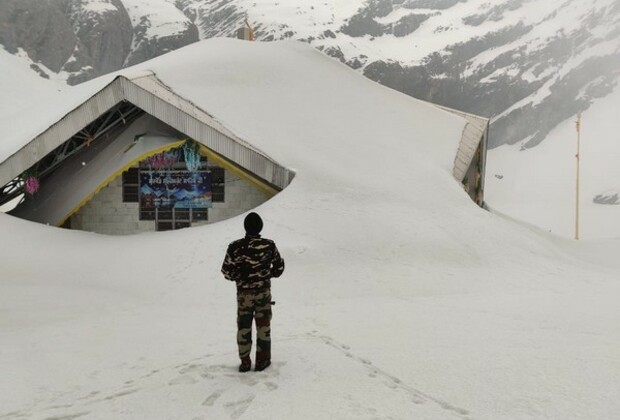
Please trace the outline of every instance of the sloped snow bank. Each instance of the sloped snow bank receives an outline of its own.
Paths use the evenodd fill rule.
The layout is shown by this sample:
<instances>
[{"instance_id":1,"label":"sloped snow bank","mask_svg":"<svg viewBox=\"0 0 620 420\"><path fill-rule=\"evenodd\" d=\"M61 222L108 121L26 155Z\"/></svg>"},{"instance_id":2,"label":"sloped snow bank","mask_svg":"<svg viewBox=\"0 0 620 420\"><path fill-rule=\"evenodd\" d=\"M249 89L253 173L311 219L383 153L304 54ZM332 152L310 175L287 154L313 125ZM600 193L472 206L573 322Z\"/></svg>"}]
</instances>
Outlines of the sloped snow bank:
<instances>
[{"instance_id":1,"label":"sloped snow bank","mask_svg":"<svg viewBox=\"0 0 620 420\"><path fill-rule=\"evenodd\" d=\"M284 276L274 281L273 367L263 373L237 374L236 369L234 286L221 278L219 268L227 242L241 235L242 218L178 232L115 238L39 226L0 214L0 232L14 240L3 243L0 309L3 314L0 332L3 345L0 407L5 418L47 418L80 415L85 418L360 418L393 417L505 419L561 418L566 419L613 418L618 413L620 320L617 305L619 267L592 264L587 249L574 249L535 230L509 223L472 206L414 210L391 198L382 205L392 213L390 218L377 218L363 199L306 187L302 173L287 190L258 209L265 219L265 235L277 240L288 266ZM606 248L610 256L619 249L615 243ZM457 217L472 224L463 228Z\"/></svg>"},{"instance_id":2,"label":"sloped snow bank","mask_svg":"<svg viewBox=\"0 0 620 420\"><path fill-rule=\"evenodd\" d=\"M488 151L486 198L490 205L500 211L562 236L573 238L575 229L576 165L577 137L574 120L568 120L552 131L547 139L537 147L520 151L518 146L504 146ZM585 239L620 238L620 205L600 204L593 200L599 194L620 192L620 142L618 136L620 125L617 116L617 110L620 105L620 88L616 88L613 93L594 102L590 109L583 114L582 121L580 196L580 237Z\"/></svg>"},{"instance_id":3,"label":"sloped snow bank","mask_svg":"<svg viewBox=\"0 0 620 420\"><path fill-rule=\"evenodd\" d=\"M543 419L617 418L620 413L620 316L616 300L620 291L617 241L573 243L476 207L449 173L461 120L381 87L370 91L370 82L335 65L334 79L325 78L318 65L309 64L307 78L295 72L276 80L268 77L269 63L287 73L294 69L279 61L275 50L234 49L229 41L211 45L224 54L218 68L202 67L204 79L221 77L221 86L212 81L195 90L202 106L269 155L298 172L290 186L257 209L265 221L264 235L276 240L288 266L282 278L274 280L273 366L263 373L237 374L234 286L224 280L219 271L226 244L242 235L242 216L200 228L123 237L111 237L46 227L0 214L0 372L0 418L37 418L133 419L138 418L236 419L305 418ZM166 77L172 68L163 61L152 62L153 69L170 85L186 93L199 76L192 72ZM191 55L212 60L211 52L195 48L175 56L181 62ZM303 61L320 57L295 46L289 53ZM252 57L256 66L234 66L243 57ZM305 101L294 101L293 88L306 93Z\"/></svg>"}]
</instances>

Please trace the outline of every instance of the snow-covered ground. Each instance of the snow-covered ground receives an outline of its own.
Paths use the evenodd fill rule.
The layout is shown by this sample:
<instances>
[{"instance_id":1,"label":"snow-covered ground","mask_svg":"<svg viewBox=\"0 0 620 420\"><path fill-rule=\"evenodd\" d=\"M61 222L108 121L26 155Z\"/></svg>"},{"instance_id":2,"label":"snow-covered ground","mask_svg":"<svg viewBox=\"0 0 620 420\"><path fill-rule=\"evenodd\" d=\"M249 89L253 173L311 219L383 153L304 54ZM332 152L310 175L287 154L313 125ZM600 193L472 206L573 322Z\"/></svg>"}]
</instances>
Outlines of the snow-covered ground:
<instances>
[{"instance_id":1,"label":"snow-covered ground","mask_svg":"<svg viewBox=\"0 0 620 420\"><path fill-rule=\"evenodd\" d=\"M567 121L555 129L546 140L534 148L520 151L520 145L499 147L488 152L486 199L492 208L514 217L531 223L545 230L567 237L573 237L575 232L576 192L576 170L577 134L574 121ZM620 195L620 124L618 110L620 106L620 86L613 93L596 101L582 116L581 131L580 238L620 238L620 199L617 205L607 204L596 204L593 200L597 195L609 196Z\"/></svg>"},{"instance_id":2,"label":"snow-covered ground","mask_svg":"<svg viewBox=\"0 0 620 420\"><path fill-rule=\"evenodd\" d=\"M292 185L257 209L265 221L264 235L276 240L288 267L282 278L274 280L273 366L261 373L236 373L235 288L218 273L227 243L243 234L241 217L207 226L173 232L111 237L38 225L0 214L0 372L0 419L245 419L539 419L620 419L620 313L617 309L620 267L618 241L569 241L476 207L449 173L455 150L452 138L462 129L462 121L369 81L306 47L280 48L276 44L236 47L229 41L209 41L180 50L149 63L177 92L196 95L197 85L209 92L202 103L217 111L214 116L282 164L297 170ZM175 74L175 66L196 58L207 60L219 55L218 66L186 67Z\"/></svg>"},{"instance_id":3,"label":"snow-covered ground","mask_svg":"<svg viewBox=\"0 0 620 420\"><path fill-rule=\"evenodd\" d=\"M2 340L0 406L5 419L34 418L136 419L302 418L555 419L618 418L620 318L617 308L619 266L611 266L618 251L617 243L578 247L482 211L455 196L451 208L430 205L417 209L416 203L389 193L378 206L355 187L345 192L338 176L335 185L321 183L312 189L302 177L277 197L258 209L266 221L265 235L277 240L287 263L286 275L274 282L273 367L262 373L237 374L234 287L218 274L226 243L242 234L241 218L202 228L121 238L57 230L0 215L2 237L2 262L0 335ZM596 265L589 260L591 255L603 263ZM379 208L390 215L377 218Z\"/></svg>"}]
</instances>

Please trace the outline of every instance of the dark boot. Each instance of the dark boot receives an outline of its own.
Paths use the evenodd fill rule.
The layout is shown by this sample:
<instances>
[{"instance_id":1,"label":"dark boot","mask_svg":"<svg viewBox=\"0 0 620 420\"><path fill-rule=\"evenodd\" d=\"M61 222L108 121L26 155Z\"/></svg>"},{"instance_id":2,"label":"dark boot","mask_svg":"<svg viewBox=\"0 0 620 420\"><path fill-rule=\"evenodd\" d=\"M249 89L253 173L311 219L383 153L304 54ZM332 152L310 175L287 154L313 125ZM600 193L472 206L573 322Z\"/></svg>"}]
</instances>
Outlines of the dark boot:
<instances>
[{"instance_id":1,"label":"dark boot","mask_svg":"<svg viewBox=\"0 0 620 420\"><path fill-rule=\"evenodd\" d=\"M255 368L255 371L262 371L268 367L271 363L269 359L265 359L261 360L257 360Z\"/></svg>"},{"instance_id":2,"label":"dark boot","mask_svg":"<svg viewBox=\"0 0 620 420\"><path fill-rule=\"evenodd\" d=\"M245 357L241 359L241 363L239 367L239 372L247 372L251 370L251 367L252 363L250 357Z\"/></svg>"}]
</instances>

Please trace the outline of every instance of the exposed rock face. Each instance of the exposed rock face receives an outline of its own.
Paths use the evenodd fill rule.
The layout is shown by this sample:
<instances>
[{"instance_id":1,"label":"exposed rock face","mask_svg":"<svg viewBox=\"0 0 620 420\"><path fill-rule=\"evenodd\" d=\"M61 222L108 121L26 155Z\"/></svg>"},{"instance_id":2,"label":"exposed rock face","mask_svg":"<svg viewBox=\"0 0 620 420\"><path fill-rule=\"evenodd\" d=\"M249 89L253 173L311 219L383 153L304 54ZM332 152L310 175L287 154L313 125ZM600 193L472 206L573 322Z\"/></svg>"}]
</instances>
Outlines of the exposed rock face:
<instances>
[{"instance_id":1,"label":"exposed rock face","mask_svg":"<svg viewBox=\"0 0 620 420\"><path fill-rule=\"evenodd\" d=\"M65 62L70 58L77 43L77 38L73 32L71 25L62 9L62 4L58 1L52 2L36 0L1 0L0 5L0 42L10 53L17 53L18 49L24 49L34 61L40 62L56 73L60 71Z\"/></svg>"},{"instance_id":2,"label":"exposed rock face","mask_svg":"<svg viewBox=\"0 0 620 420\"><path fill-rule=\"evenodd\" d=\"M599 194L594 197L593 200L594 203L604 205L620 205L620 194L618 193L602 193L604 194Z\"/></svg>"},{"instance_id":3,"label":"exposed rock face","mask_svg":"<svg viewBox=\"0 0 620 420\"><path fill-rule=\"evenodd\" d=\"M244 10L233 0L206 1L186 0L177 0L176 4L189 19L196 25L199 30L201 39L225 36L233 36L238 28L242 25L246 15ZM260 31L260 23L256 22L255 32L258 37L264 38L266 34Z\"/></svg>"},{"instance_id":4,"label":"exposed rock face","mask_svg":"<svg viewBox=\"0 0 620 420\"><path fill-rule=\"evenodd\" d=\"M606 7L593 8L591 12L578 17L579 26L560 28L550 37L538 44L533 41L538 35L538 26L515 19L512 25L505 24L501 29L452 44L427 56L417 64L411 65L394 60L378 60L370 63L362 69L367 77L416 97L477 114L494 118L490 133L491 146L520 143L526 148L539 144L557 124L588 108L593 99L607 95L620 78L620 4L608 1ZM351 36L367 34L376 37L380 32L394 28L384 25L381 29L376 20L383 17L397 1L387 0L376 0L352 18L342 29ZM480 12L462 17L462 25L475 27L492 22L511 22L506 14L536 6L531 0L508 0ZM457 4L457 1L433 2L419 0L406 3L402 7L430 7L447 9ZM547 22L552 28L559 10L554 10L538 19L541 26ZM589 54L588 50L603 44L608 44L601 54ZM565 1L558 9L569 7L573 1ZM362 29L350 29L357 19ZM435 31L439 33L450 28L437 27ZM592 34L598 30L604 35L597 37ZM492 51L503 51L498 54L488 53ZM489 54L489 59L479 59ZM616 47L609 43L614 40Z\"/></svg>"},{"instance_id":5,"label":"exposed rock face","mask_svg":"<svg viewBox=\"0 0 620 420\"><path fill-rule=\"evenodd\" d=\"M134 32L134 42L135 46L130 53L125 61L125 65L130 66L145 61L149 59L190 44L199 41L198 29L193 25L188 25L185 31L174 35L170 35L163 37L148 37L146 34L146 25L140 25L135 27Z\"/></svg>"},{"instance_id":6,"label":"exposed rock face","mask_svg":"<svg viewBox=\"0 0 620 420\"><path fill-rule=\"evenodd\" d=\"M200 29L202 38L233 35L234 28L241 26L246 13L254 24L257 39L265 41L291 38L303 40L376 81L416 97L492 118L491 145L520 144L524 149L537 145L561 122L588 108L594 99L607 95L620 80L620 3L616 0L559 0L552 3L541 0L500 0L485 3L472 0L359 0L358 7L346 16L337 16L339 8L333 7L330 19L328 6L287 3L282 12L274 14L275 9L261 6L250 0L178 0L177 4ZM296 24L299 16L309 16L304 25Z\"/></svg>"},{"instance_id":7,"label":"exposed rock face","mask_svg":"<svg viewBox=\"0 0 620 420\"><path fill-rule=\"evenodd\" d=\"M9 52L16 53L21 49L34 61L40 63L48 69L66 79L68 84L76 84L119 69L125 66L144 61L169 51L189 44L198 40L198 30L186 17L179 30L169 34L156 33L149 37L148 30L152 27L148 14L148 4L134 12L134 16L142 12L147 13L134 25L123 0L3 0L0 4L0 42ZM50 75L38 65L37 72L45 76ZM169 6L178 11L174 6Z\"/></svg>"},{"instance_id":8,"label":"exposed rock face","mask_svg":"<svg viewBox=\"0 0 620 420\"><path fill-rule=\"evenodd\" d=\"M490 134L493 146L518 143L527 140L522 147L531 147L540 143L557 124L587 109L593 99L604 96L609 93L620 78L620 52L587 58L561 76L548 69L560 69L577 53L572 50L575 40L587 35L576 33L561 34L538 50L530 51L523 47L511 49L473 70L467 71L469 60L488 50L505 46L513 40L530 32L533 28L520 25L499 32L487 34L484 38L472 40L446 48L447 53L435 53L427 57L420 66L404 66L397 62L376 61L365 67L364 74L374 80L416 97L483 116L495 117ZM539 100L527 99L536 96L540 89L545 89L547 94ZM520 77L529 70L535 75L531 80ZM512 75L508 68L515 69L518 73ZM588 45L583 43L579 50L587 49ZM525 102L519 106L513 106L521 101Z\"/></svg>"},{"instance_id":9,"label":"exposed rock face","mask_svg":"<svg viewBox=\"0 0 620 420\"><path fill-rule=\"evenodd\" d=\"M346 24L341 27L340 31L345 34L355 37L362 37L366 35L374 37L379 37L387 34L391 34L397 37L403 37L412 33L419 28L422 23L432 16L432 14L426 13L415 13L407 14L394 22L386 23L382 23L378 20L385 17L394 11L394 5L400 6L401 2L390 0L371 0L365 8L359 9L358 13L351 17ZM401 6L406 8L415 8L410 4Z\"/></svg>"},{"instance_id":10,"label":"exposed rock face","mask_svg":"<svg viewBox=\"0 0 620 420\"><path fill-rule=\"evenodd\" d=\"M132 33L133 29L128 15L120 0L101 0L97 3L93 3L87 0L64 0L65 5L64 10L71 22L72 28L79 41L74 54L74 61L68 61L63 68L68 72L76 73L90 64L93 70L81 76L74 76L69 82L77 83L99 75L114 71L122 67L131 48Z\"/></svg>"},{"instance_id":11,"label":"exposed rock face","mask_svg":"<svg viewBox=\"0 0 620 420\"><path fill-rule=\"evenodd\" d=\"M126 56L125 65L132 65L198 41L199 37L198 29L188 17L171 2L161 2L157 4L149 0L123 0L133 27L133 40L130 53Z\"/></svg>"}]
</instances>

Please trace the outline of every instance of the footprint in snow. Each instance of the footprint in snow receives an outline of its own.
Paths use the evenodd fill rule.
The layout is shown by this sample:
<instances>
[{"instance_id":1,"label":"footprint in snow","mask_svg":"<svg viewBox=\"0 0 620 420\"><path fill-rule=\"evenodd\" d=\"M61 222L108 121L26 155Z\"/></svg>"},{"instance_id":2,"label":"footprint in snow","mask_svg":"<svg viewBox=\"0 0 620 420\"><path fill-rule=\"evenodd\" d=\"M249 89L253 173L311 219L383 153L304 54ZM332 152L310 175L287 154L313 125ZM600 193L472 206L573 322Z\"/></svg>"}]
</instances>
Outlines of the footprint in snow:
<instances>
[{"instance_id":1,"label":"footprint in snow","mask_svg":"<svg viewBox=\"0 0 620 420\"><path fill-rule=\"evenodd\" d=\"M98 395L99 393L100 395L100 391L93 391L88 394L77 399L80 400L89 399Z\"/></svg>"},{"instance_id":2,"label":"footprint in snow","mask_svg":"<svg viewBox=\"0 0 620 420\"><path fill-rule=\"evenodd\" d=\"M232 410L230 417L233 420L235 420L242 416L249 407L253 401L256 396L252 395L247 398L234 402L226 403L224 406L227 408Z\"/></svg>"},{"instance_id":3,"label":"footprint in snow","mask_svg":"<svg viewBox=\"0 0 620 420\"><path fill-rule=\"evenodd\" d=\"M264 384L268 389L269 391L273 391L277 389L278 389L278 385L272 382L265 382Z\"/></svg>"},{"instance_id":4,"label":"footprint in snow","mask_svg":"<svg viewBox=\"0 0 620 420\"><path fill-rule=\"evenodd\" d=\"M90 413L91 412L82 412L80 413L73 414L48 417L43 420L72 420L86 415Z\"/></svg>"},{"instance_id":5,"label":"footprint in snow","mask_svg":"<svg viewBox=\"0 0 620 420\"><path fill-rule=\"evenodd\" d=\"M202 404L204 406L213 406L214 403L220 398L224 391L225 390L219 389L214 392L207 397Z\"/></svg>"},{"instance_id":6,"label":"footprint in snow","mask_svg":"<svg viewBox=\"0 0 620 420\"><path fill-rule=\"evenodd\" d=\"M108 401L116 399L125 396L135 393L139 391L138 389L130 389L128 390L119 392L108 396L103 398L103 401Z\"/></svg>"},{"instance_id":7,"label":"footprint in snow","mask_svg":"<svg viewBox=\"0 0 620 420\"><path fill-rule=\"evenodd\" d=\"M183 375L173 379L169 382L169 385L192 384L198 383L197 382L197 380L192 377L188 375Z\"/></svg>"}]
</instances>

